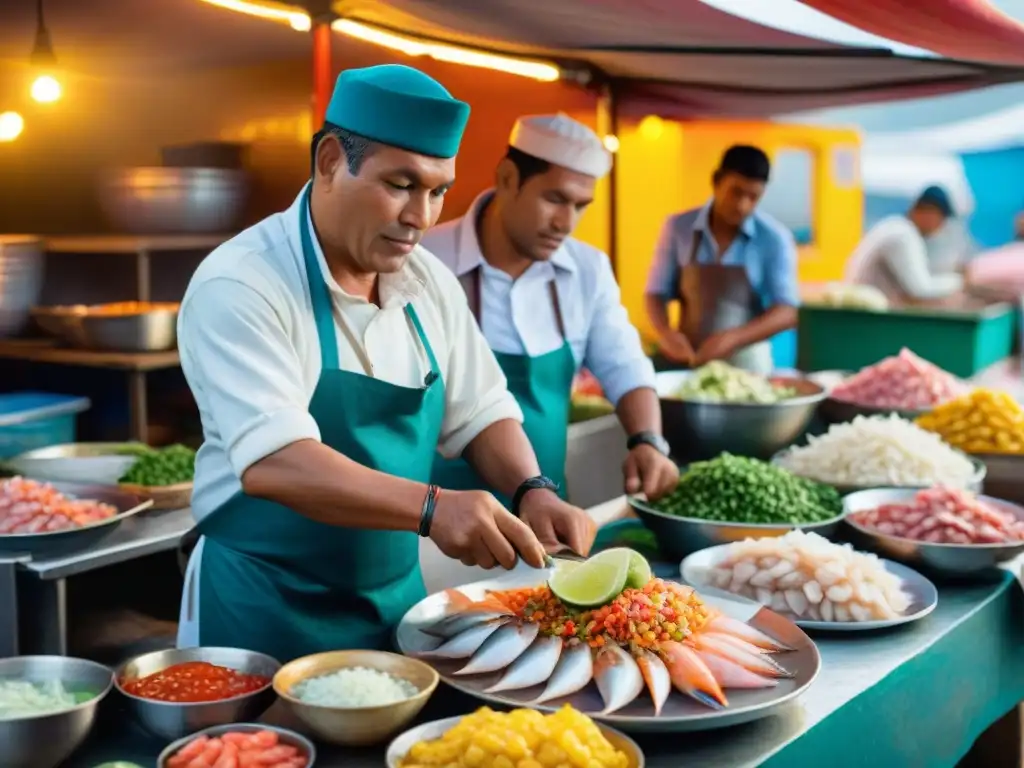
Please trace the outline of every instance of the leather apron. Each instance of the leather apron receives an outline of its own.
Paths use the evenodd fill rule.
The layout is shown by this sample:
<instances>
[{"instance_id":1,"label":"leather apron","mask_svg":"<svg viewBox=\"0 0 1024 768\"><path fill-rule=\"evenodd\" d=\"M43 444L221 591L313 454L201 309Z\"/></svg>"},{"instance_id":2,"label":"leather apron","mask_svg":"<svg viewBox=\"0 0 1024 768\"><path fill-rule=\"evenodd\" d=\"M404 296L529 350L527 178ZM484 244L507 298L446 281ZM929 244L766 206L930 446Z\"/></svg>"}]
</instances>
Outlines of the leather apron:
<instances>
[{"instance_id":1,"label":"leather apron","mask_svg":"<svg viewBox=\"0 0 1024 768\"><path fill-rule=\"evenodd\" d=\"M419 538L415 532L357 529L318 523L282 505L239 493L198 524L204 539L193 555L200 558L192 578L198 583L198 640L201 645L245 648L265 653L283 662L312 653L342 649L383 649L391 646L393 629L407 610L426 595L418 562ZM421 387L402 387L363 374L340 369L332 298L320 271L307 218L309 187L300 205L302 250L321 352L322 371L308 409L320 428L323 443L365 466L411 480L428 483L445 410L444 387L431 345L411 303L404 308L410 333L422 347L429 364ZM365 357L351 333L343 326L348 341ZM186 582L186 599L195 595Z\"/></svg>"},{"instance_id":2,"label":"leather apron","mask_svg":"<svg viewBox=\"0 0 1024 768\"><path fill-rule=\"evenodd\" d=\"M518 402L524 414L523 428L535 452L542 473L559 485L561 498L566 498L565 470L572 384L577 369L571 346L567 340L556 286L553 280L549 284L549 295L563 340L562 347L536 357L495 352L495 356L506 377L508 388ZM464 459L447 460L439 456L435 460L432 482L443 488L458 490L490 490L507 508L511 508L511 500L488 486ZM479 266L458 278L466 293L470 308L479 325L481 318L482 292L481 270Z\"/></svg>"},{"instance_id":3,"label":"leather apron","mask_svg":"<svg viewBox=\"0 0 1024 768\"><path fill-rule=\"evenodd\" d=\"M762 302L750 282L746 268L742 265L725 265L721 263L723 254L718 254L714 263L701 265L698 258L701 244L702 232L694 229L688 261L680 266L679 296L682 304L679 329L696 349L714 333L742 326L764 313ZM726 362L743 369L763 375L771 374L773 363L770 340L765 340L736 351Z\"/></svg>"}]
</instances>

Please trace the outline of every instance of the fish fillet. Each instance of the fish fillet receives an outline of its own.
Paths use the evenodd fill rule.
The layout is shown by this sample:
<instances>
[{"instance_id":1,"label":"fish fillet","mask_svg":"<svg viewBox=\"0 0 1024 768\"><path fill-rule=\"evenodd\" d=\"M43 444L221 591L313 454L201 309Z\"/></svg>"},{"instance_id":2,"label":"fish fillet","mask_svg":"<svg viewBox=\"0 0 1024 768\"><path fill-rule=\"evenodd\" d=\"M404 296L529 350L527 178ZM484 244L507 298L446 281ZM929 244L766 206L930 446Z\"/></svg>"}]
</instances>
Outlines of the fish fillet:
<instances>
[{"instance_id":1,"label":"fish fillet","mask_svg":"<svg viewBox=\"0 0 1024 768\"><path fill-rule=\"evenodd\" d=\"M665 642L660 646L665 657L672 684L681 692L694 698L709 706L728 706L727 699L714 675L692 648L677 642Z\"/></svg>"},{"instance_id":2,"label":"fish fillet","mask_svg":"<svg viewBox=\"0 0 1024 768\"><path fill-rule=\"evenodd\" d=\"M578 691L590 683L593 678L593 659L591 650L588 645L580 643L564 649L544 691L532 703L539 704L570 695Z\"/></svg>"},{"instance_id":3,"label":"fish fillet","mask_svg":"<svg viewBox=\"0 0 1024 768\"><path fill-rule=\"evenodd\" d=\"M607 645L598 650L594 663L594 678L605 706L601 714L610 714L622 708L637 698L644 688L644 681L639 667L631 654L617 645Z\"/></svg>"}]
</instances>

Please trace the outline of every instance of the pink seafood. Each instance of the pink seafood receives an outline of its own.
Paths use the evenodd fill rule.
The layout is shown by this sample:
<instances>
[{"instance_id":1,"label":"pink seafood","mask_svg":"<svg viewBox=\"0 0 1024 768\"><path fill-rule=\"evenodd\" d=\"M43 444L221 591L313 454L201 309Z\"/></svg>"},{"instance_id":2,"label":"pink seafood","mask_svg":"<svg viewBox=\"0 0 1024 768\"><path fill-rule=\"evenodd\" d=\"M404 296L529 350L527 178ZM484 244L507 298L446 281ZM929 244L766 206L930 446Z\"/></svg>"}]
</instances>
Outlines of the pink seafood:
<instances>
[{"instance_id":1,"label":"pink seafood","mask_svg":"<svg viewBox=\"0 0 1024 768\"><path fill-rule=\"evenodd\" d=\"M1009 512L980 500L971 494L959 489L937 487L918 492L909 503L892 503L850 514L850 519L859 525L889 535L931 543L954 544L988 544L1009 543L1024 540L1024 522Z\"/></svg>"},{"instance_id":2,"label":"pink seafood","mask_svg":"<svg viewBox=\"0 0 1024 768\"><path fill-rule=\"evenodd\" d=\"M966 391L966 386L952 375L905 348L896 356L889 357L874 365L865 368L836 386L830 394L833 399L867 407L909 410L927 409L956 398Z\"/></svg>"}]
</instances>

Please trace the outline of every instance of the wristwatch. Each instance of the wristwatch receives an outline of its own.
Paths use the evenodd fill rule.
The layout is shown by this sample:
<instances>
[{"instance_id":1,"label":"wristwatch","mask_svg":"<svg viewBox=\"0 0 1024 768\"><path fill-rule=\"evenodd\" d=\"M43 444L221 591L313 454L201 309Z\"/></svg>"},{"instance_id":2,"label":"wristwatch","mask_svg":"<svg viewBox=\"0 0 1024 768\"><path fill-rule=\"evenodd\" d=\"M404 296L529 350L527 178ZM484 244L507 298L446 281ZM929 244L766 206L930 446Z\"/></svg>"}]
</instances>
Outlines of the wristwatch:
<instances>
[{"instance_id":1,"label":"wristwatch","mask_svg":"<svg viewBox=\"0 0 1024 768\"><path fill-rule=\"evenodd\" d=\"M535 489L544 489L552 491L557 494L559 490L559 486L551 479L541 475L535 477L529 478L521 483L515 492L512 499L511 510L512 514L518 517L521 502L526 493Z\"/></svg>"},{"instance_id":2,"label":"wristwatch","mask_svg":"<svg viewBox=\"0 0 1024 768\"><path fill-rule=\"evenodd\" d=\"M670 447L667 441L660 435L651 431L644 431L632 435L628 438L627 445L627 449L630 450L642 444L650 445L667 458L670 454Z\"/></svg>"}]
</instances>

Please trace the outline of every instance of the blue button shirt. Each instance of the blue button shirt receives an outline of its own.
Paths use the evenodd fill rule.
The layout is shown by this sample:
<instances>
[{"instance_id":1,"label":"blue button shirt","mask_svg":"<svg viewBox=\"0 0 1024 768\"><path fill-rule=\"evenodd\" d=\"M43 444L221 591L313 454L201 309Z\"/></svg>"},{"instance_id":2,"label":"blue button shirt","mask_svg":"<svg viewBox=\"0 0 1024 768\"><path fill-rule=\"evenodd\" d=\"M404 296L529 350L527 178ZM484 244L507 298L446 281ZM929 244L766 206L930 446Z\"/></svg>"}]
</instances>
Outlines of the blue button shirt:
<instances>
[{"instance_id":1,"label":"blue button shirt","mask_svg":"<svg viewBox=\"0 0 1024 768\"><path fill-rule=\"evenodd\" d=\"M652 363L644 353L639 333L630 322L608 256L596 248L568 237L549 260L534 263L514 282L509 275L488 265L484 260L474 225L479 211L493 192L489 191L479 196L464 216L433 228L426 233L421 244L460 276L480 266L481 272L481 328L492 351L534 357L556 350L564 344L550 298L548 284L554 279L565 329L577 366L586 366L599 381L608 399L613 403L632 390L642 387L654 388L656 381Z\"/></svg>"},{"instance_id":2,"label":"blue button shirt","mask_svg":"<svg viewBox=\"0 0 1024 768\"><path fill-rule=\"evenodd\" d=\"M799 305L799 287L797 275L797 254L795 240L789 229L767 214L756 211L744 221L737 237L730 245L720 261L722 265L744 266L753 289L760 298L765 310L779 304L795 306ZM670 300L678 298L682 265L689 260L695 233L700 236L697 264L715 263L719 249L708 226L710 204L672 216L666 220L660 235L646 289L647 294Z\"/></svg>"}]
</instances>

